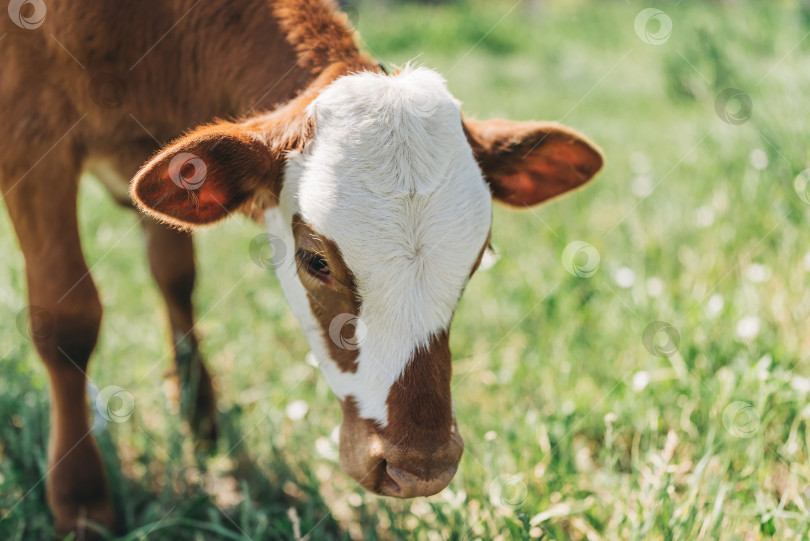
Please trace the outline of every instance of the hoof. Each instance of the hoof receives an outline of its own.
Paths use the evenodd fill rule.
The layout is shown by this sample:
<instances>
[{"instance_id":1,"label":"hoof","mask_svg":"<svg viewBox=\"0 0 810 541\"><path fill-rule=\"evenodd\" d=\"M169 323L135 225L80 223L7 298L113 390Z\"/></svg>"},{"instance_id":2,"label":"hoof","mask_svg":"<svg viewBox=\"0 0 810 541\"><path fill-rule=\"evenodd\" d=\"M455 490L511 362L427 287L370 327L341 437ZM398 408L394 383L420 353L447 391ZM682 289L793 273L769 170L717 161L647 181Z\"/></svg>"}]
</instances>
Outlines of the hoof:
<instances>
[{"instance_id":1,"label":"hoof","mask_svg":"<svg viewBox=\"0 0 810 541\"><path fill-rule=\"evenodd\" d=\"M50 506L54 514L56 531L61 538L72 534L75 541L83 541L108 539L111 533L115 531L117 524L116 514L111 501L102 501L89 504L77 504L72 502L63 504L52 502Z\"/></svg>"},{"instance_id":2,"label":"hoof","mask_svg":"<svg viewBox=\"0 0 810 541\"><path fill-rule=\"evenodd\" d=\"M70 447L66 452L55 452L56 459L52 457L49 461L50 467L46 490L47 500L54 517L56 532L65 535L73 533L75 540L106 539L115 529L117 525L116 515L107 482L107 478L100 452L93 438L87 437Z\"/></svg>"},{"instance_id":3,"label":"hoof","mask_svg":"<svg viewBox=\"0 0 810 541\"><path fill-rule=\"evenodd\" d=\"M202 361L197 351L190 355L178 357L176 370L167 375L174 388L174 393L179 399L181 414L188 424L195 437L198 450L208 451L214 448L218 437L216 399L211 378Z\"/></svg>"}]
</instances>

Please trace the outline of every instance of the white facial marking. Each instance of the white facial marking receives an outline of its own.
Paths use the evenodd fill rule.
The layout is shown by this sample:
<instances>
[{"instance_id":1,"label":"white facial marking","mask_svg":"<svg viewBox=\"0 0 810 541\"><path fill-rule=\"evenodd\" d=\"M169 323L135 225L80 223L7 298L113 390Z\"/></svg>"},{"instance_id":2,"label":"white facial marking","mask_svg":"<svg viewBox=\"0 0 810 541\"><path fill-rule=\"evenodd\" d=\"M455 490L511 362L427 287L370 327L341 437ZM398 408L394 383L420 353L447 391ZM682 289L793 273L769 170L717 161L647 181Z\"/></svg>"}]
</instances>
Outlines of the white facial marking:
<instances>
[{"instance_id":1,"label":"white facial marking","mask_svg":"<svg viewBox=\"0 0 810 541\"><path fill-rule=\"evenodd\" d=\"M364 73L342 77L323 91L307 110L315 122L315 137L304 152L289 155L279 207L267 212L268 231L283 238L293 252L292 217L297 212L320 233L336 243L355 278L361 304L360 317L367 331L359 352L357 373L342 372L329 356L323 332L311 310L293 262L277 270L284 292L307 334L309 342L333 391L341 399L353 395L361 416L387 425L387 398L391 387L402 374L417 348L426 346L432 336L449 327L452 315L489 231L491 218L491 196L462 129L459 103L450 95L441 76L429 69L406 69L394 76Z\"/></svg>"}]
</instances>

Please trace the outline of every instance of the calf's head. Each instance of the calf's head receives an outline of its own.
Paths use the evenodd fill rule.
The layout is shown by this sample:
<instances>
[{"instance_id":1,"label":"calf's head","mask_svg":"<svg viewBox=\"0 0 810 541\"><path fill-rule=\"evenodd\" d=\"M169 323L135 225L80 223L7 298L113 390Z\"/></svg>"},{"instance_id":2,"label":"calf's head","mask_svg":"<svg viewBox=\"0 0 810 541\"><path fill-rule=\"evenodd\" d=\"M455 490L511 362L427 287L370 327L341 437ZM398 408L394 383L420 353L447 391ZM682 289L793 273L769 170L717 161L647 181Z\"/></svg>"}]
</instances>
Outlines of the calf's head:
<instances>
[{"instance_id":1,"label":"calf's head","mask_svg":"<svg viewBox=\"0 0 810 541\"><path fill-rule=\"evenodd\" d=\"M312 349L344 412L339 442L341 462L348 473L369 491L399 497L430 495L444 488L452 479L463 449L451 398L451 356L448 341L450 323L461 294L480 261L489 239L493 198L515 207L531 206L586 183L603 166L600 150L576 132L552 123L465 120L438 73L422 68L408 69L391 76L367 72L336 77L339 68L326 72L297 98L270 114L252 117L238 123L220 122L195 130L163 150L141 169L132 184L132 197L142 209L184 229L212 223L237 210L264 219L278 251L290 255L277 261L276 270L286 297L304 329Z\"/></svg>"}]
</instances>

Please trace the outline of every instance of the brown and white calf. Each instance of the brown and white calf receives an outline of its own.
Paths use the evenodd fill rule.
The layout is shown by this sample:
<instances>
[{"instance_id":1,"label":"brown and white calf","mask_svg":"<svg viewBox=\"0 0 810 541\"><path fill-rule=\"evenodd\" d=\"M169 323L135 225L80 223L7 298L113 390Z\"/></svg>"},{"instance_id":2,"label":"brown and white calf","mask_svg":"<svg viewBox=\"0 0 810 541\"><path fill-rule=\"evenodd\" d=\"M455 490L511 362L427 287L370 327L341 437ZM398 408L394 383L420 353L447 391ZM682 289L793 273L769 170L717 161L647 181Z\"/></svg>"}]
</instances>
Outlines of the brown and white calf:
<instances>
[{"instance_id":1,"label":"brown and white calf","mask_svg":"<svg viewBox=\"0 0 810 541\"><path fill-rule=\"evenodd\" d=\"M344 17L322 0L141 0L137 2L13 0L0 26L0 188L24 255L30 305L50 317L52 332L34 334L36 346L48 370L52 388L48 499L60 532L80 528L83 517L112 527L115 519L102 462L89 426L85 389L88 361L96 341L103 308L80 247L75 200L81 171L91 169L121 204L142 209L150 266L168 307L180 379L197 399L186 412L198 435L213 438L216 409L210 379L198 355L191 298L195 271L191 231L239 211L266 223L274 242L283 243L291 256L276 266L285 293L341 406L340 457L344 469L367 490L396 497L428 496L444 488L453 476L463 450L450 395L451 361L447 335L455 307L489 240L492 198L516 207L533 205L584 184L603 166L601 152L579 133L552 123L465 120L439 74L424 68L407 68L389 76L358 50Z\"/></svg>"}]
</instances>

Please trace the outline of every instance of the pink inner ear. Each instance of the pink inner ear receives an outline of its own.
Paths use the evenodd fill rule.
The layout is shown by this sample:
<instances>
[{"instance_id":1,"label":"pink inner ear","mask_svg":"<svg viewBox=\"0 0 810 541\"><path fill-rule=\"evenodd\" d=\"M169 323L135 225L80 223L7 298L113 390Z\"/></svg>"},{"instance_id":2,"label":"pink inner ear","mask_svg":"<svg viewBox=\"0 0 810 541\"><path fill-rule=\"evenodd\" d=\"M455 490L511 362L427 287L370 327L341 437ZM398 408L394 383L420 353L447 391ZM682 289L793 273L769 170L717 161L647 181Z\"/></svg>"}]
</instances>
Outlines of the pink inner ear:
<instances>
[{"instance_id":1,"label":"pink inner ear","mask_svg":"<svg viewBox=\"0 0 810 541\"><path fill-rule=\"evenodd\" d=\"M226 207L227 199L225 193L218 189L214 184L210 186L204 186L197 191L198 202L200 207L205 207L211 205L215 205L225 211L227 211Z\"/></svg>"},{"instance_id":2,"label":"pink inner ear","mask_svg":"<svg viewBox=\"0 0 810 541\"><path fill-rule=\"evenodd\" d=\"M531 206L542 202L585 184L601 169L603 162L601 151L586 138L574 130L555 123L531 122L517 122L501 120L477 121L464 119L464 129L477 160L489 184L494 198L506 204L518 207Z\"/></svg>"},{"instance_id":3,"label":"pink inner ear","mask_svg":"<svg viewBox=\"0 0 810 541\"><path fill-rule=\"evenodd\" d=\"M178 186L170 174L167 163L163 163L136 177L133 194L140 205L163 221L182 227L213 223L223 218L242 202L242 198L230 197L223 188L224 184L217 170L212 168L208 170L205 178L194 185L194 189ZM187 173L183 178L192 178Z\"/></svg>"},{"instance_id":4,"label":"pink inner ear","mask_svg":"<svg viewBox=\"0 0 810 541\"><path fill-rule=\"evenodd\" d=\"M167 148L141 169L134 179L132 191L133 199L143 210L152 214L161 220L183 228L212 223L222 219L240 207L257 189L270 171L272 163L269 151L263 143L229 125L218 125L212 127L202 128L196 133Z\"/></svg>"},{"instance_id":5,"label":"pink inner ear","mask_svg":"<svg viewBox=\"0 0 810 541\"><path fill-rule=\"evenodd\" d=\"M518 206L531 206L565 193L587 182L602 166L601 155L583 142L575 139L567 138L561 139L551 135L556 140L542 141L533 149L529 148L513 158L515 163L510 163L501 174L493 186L494 195L509 205Z\"/></svg>"}]
</instances>

